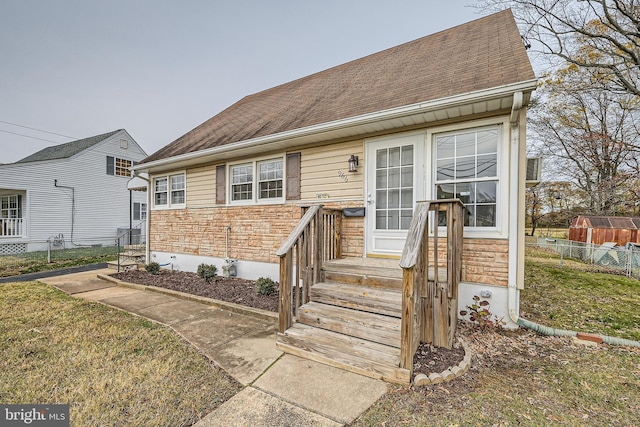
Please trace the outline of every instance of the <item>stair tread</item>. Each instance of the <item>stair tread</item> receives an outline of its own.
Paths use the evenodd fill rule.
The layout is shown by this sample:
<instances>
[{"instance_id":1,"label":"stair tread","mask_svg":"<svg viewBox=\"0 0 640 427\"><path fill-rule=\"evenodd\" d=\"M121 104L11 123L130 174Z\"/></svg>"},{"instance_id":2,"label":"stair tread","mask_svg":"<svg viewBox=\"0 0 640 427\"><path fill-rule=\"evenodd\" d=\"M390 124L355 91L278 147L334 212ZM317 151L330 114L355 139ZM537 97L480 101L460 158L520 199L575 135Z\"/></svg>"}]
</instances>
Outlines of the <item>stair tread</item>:
<instances>
[{"instance_id":1,"label":"stair tread","mask_svg":"<svg viewBox=\"0 0 640 427\"><path fill-rule=\"evenodd\" d=\"M401 319L395 317L325 304L312 301L299 307L298 318L299 322L309 325L384 344L396 347L400 346Z\"/></svg>"},{"instance_id":2,"label":"stair tread","mask_svg":"<svg viewBox=\"0 0 640 427\"><path fill-rule=\"evenodd\" d=\"M402 296L401 291L397 289L348 284L327 281L318 283L311 287L310 294L311 300L323 303L345 307L397 317L401 317L402 307Z\"/></svg>"},{"instance_id":3,"label":"stair tread","mask_svg":"<svg viewBox=\"0 0 640 427\"><path fill-rule=\"evenodd\" d=\"M410 382L410 370L399 368L400 356L400 350L396 348L354 337L298 323L283 333L279 333L277 339L278 348L289 353L294 354L374 378L378 378L395 382L406 383Z\"/></svg>"}]
</instances>

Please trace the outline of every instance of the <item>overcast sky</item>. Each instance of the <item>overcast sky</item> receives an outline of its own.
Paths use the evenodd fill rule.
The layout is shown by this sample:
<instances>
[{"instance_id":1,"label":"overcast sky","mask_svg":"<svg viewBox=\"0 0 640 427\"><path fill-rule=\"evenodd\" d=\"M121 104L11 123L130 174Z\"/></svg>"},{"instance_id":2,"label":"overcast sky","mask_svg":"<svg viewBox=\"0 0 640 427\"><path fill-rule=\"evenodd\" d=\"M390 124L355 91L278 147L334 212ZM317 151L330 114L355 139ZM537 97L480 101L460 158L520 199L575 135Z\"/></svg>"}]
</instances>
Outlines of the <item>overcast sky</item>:
<instances>
[{"instance_id":1,"label":"overcast sky","mask_svg":"<svg viewBox=\"0 0 640 427\"><path fill-rule=\"evenodd\" d=\"M128 0L3 0L0 14L0 163L14 162L45 147L125 128L149 155L247 95L479 18L475 9L466 6L475 0L306 0L208 0L204 1ZM73 137L68 138L15 126L19 125Z\"/></svg>"}]
</instances>

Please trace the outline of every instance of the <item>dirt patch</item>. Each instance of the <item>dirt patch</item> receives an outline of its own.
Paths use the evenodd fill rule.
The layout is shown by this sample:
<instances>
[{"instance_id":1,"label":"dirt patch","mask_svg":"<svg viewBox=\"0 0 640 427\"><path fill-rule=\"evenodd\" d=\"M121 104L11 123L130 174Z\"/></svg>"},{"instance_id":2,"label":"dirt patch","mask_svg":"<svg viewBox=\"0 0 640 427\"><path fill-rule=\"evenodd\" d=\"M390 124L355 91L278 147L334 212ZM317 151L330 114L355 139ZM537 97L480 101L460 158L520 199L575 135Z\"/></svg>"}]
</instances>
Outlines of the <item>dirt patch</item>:
<instances>
[{"instance_id":1,"label":"dirt patch","mask_svg":"<svg viewBox=\"0 0 640 427\"><path fill-rule=\"evenodd\" d=\"M159 287L224 301L278 313L279 301L278 292L270 296L256 294L255 281L237 278L226 278L218 276L211 279L209 283L202 279L195 273L187 272L162 270L159 274L153 274L140 270L131 270L110 275L113 277L126 282Z\"/></svg>"},{"instance_id":2,"label":"dirt patch","mask_svg":"<svg viewBox=\"0 0 640 427\"><path fill-rule=\"evenodd\" d=\"M413 363L414 375L422 373L428 376L432 373L440 373L449 368L456 366L463 360L465 353L460 344L456 342L452 349L434 347L428 344L422 343L419 346L414 356Z\"/></svg>"}]
</instances>

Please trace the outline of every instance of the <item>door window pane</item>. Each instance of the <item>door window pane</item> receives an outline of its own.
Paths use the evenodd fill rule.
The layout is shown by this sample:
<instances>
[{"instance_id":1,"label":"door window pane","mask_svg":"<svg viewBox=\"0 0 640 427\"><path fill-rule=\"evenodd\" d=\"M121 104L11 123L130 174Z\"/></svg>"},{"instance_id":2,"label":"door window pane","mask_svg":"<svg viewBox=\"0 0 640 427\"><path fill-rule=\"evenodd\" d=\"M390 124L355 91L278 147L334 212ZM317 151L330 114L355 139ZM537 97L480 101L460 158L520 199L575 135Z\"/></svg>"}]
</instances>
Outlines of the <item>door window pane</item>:
<instances>
[{"instance_id":1,"label":"door window pane","mask_svg":"<svg viewBox=\"0 0 640 427\"><path fill-rule=\"evenodd\" d=\"M414 150L412 145L376 150L376 230L387 230L408 229L412 213L414 198L413 188L414 178L414 170L413 166L414 156Z\"/></svg>"}]
</instances>

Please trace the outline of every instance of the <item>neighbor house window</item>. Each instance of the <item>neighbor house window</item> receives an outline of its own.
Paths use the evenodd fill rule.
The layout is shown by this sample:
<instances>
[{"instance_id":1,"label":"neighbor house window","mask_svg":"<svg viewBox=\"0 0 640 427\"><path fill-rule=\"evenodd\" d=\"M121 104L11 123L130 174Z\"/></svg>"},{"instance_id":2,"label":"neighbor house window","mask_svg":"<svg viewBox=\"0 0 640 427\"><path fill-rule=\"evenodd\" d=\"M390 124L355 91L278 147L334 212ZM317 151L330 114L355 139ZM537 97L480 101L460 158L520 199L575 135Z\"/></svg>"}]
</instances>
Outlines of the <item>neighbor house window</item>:
<instances>
[{"instance_id":1,"label":"neighbor house window","mask_svg":"<svg viewBox=\"0 0 640 427\"><path fill-rule=\"evenodd\" d=\"M111 175L127 177L131 177L131 173L130 169L134 163L130 160L115 157L107 156L107 174Z\"/></svg>"},{"instance_id":2,"label":"neighbor house window","mask_svg":"<svg viewBox=\"0 0 640 427\"><path fill-rule=\"evenodd\" d=\"M154 178L154 183L153 187L154 191L154 207L183 207L186 201L185 192L186 187L185 174L181 173L182 174L176 174Z\"/></svg>"},{"instance_id":3,"label":"neighbor house window","mask_svg":"<svg viewBox=\"0 0 640 427\"><path fill-rule=\"evenodd\" d=\"M145 203L141 203L135 202L133 205L133 220L146 220L147 218L147 204Z\"/></svg>"},{"instance_id":4,"label":"neighbor house window","mask_svg":"<svg viewBox=\"0 0 640 427\"><path fill-rule=\"evenodd\" d=\"M6 196L0 196L0 218L7 219L13 219L20 218L20 210L19 195L8 195Z\"/></svg>"},{"instance_id":5,"label":"neighbor house window","mask_svg":"<svg viewBox=\"0 0 640 427\"><path fill-rule=\"evenodd\" d=\"M231 202L248 201L262 201L283 199L284 194L284 175L283 158L246 163L230 166L229 168L231 179L230 188Z\"/></svg>"},{"instance_id":6,"label":"neighbor house window","mask_svg":"<svg viewBox=\"0 0 640 427\"><path fill-rule=\"evenodd\" d=\"M496 227L498 174L498 153L499 131L498 127L474 129L436 136L436 190L438 199L449 199L458 198L465 204L466 212L464 224L470 227Z\"/></svg>"}]
</instances>

